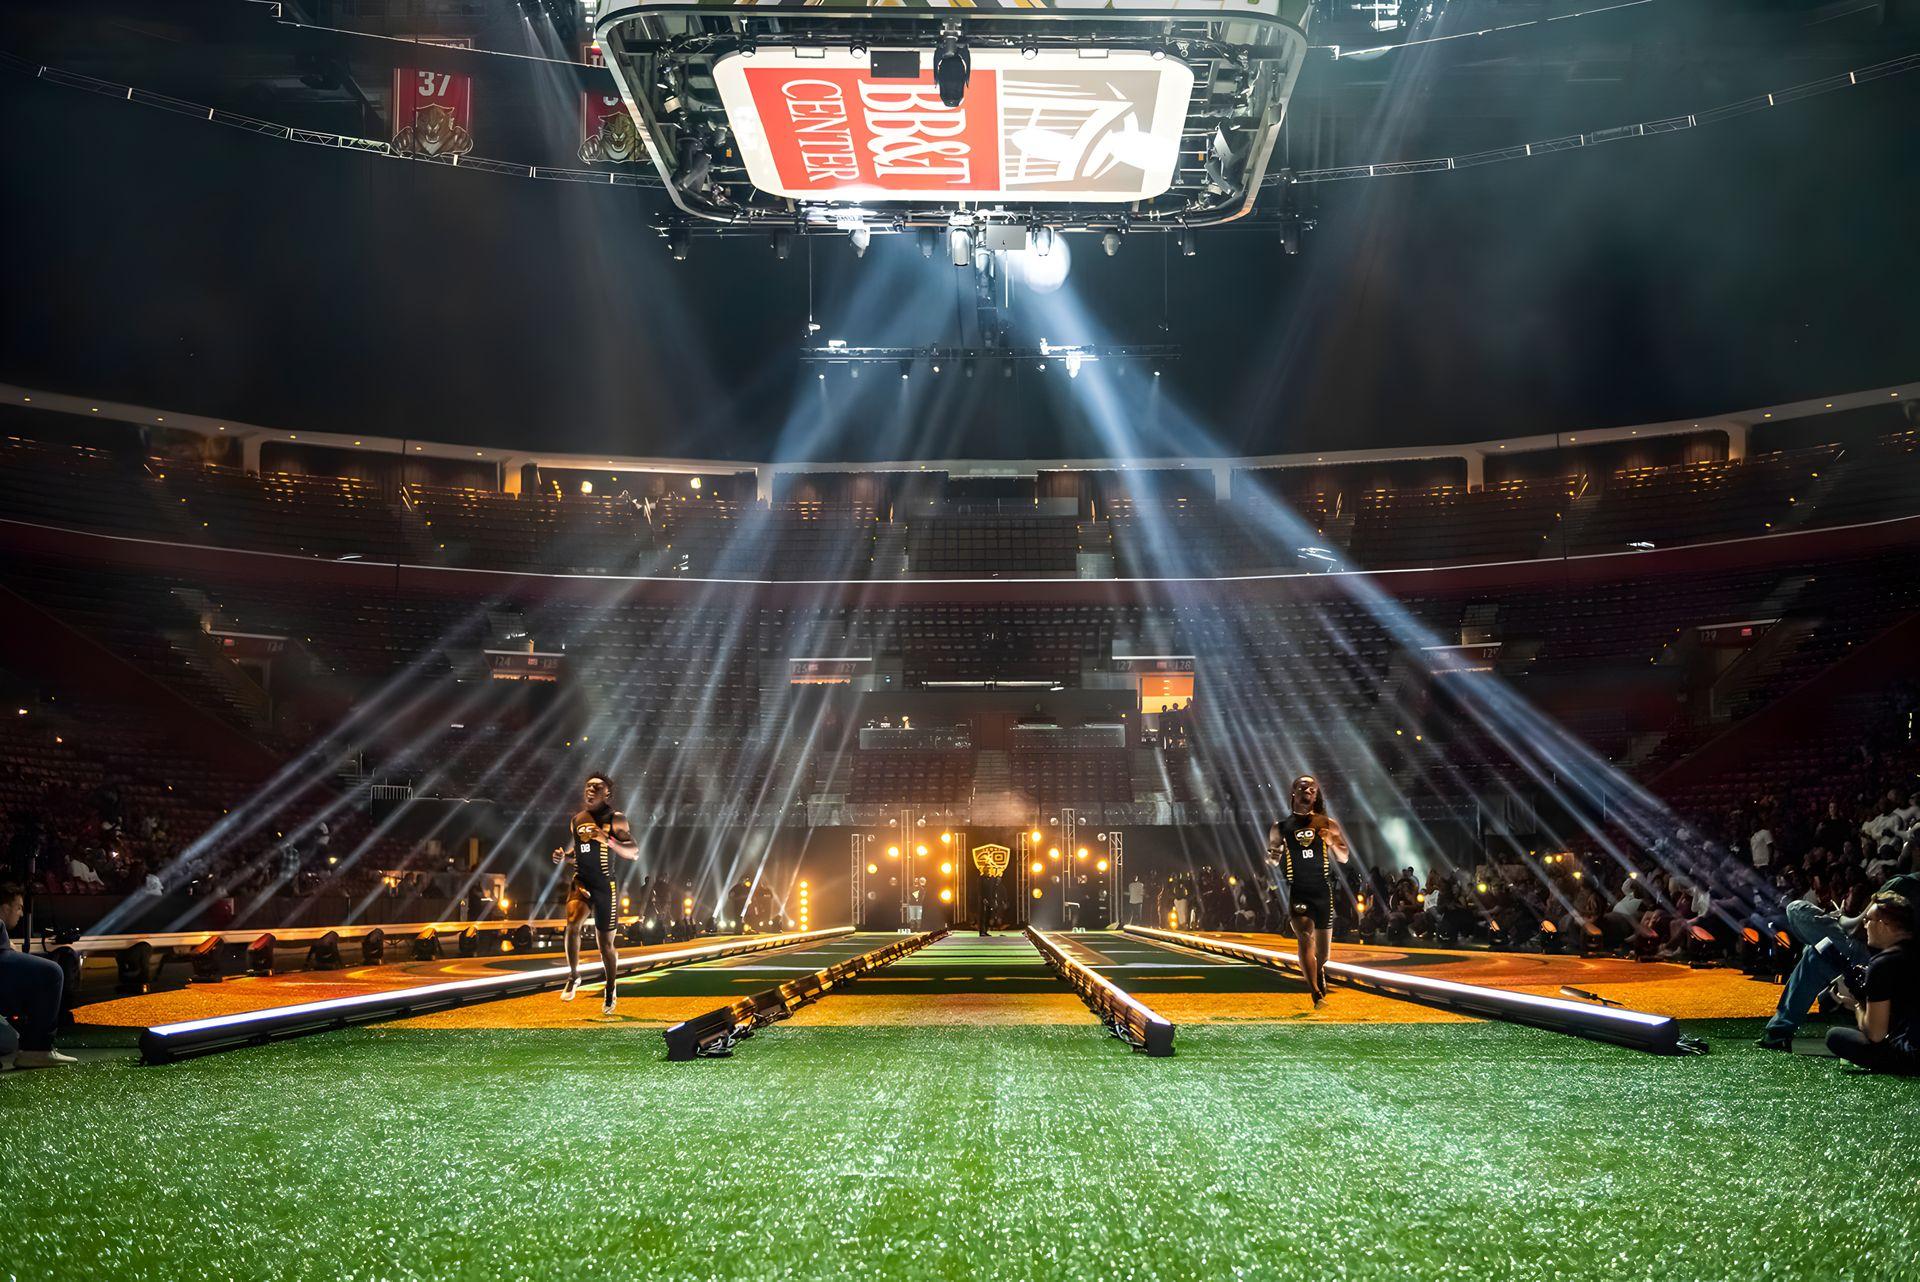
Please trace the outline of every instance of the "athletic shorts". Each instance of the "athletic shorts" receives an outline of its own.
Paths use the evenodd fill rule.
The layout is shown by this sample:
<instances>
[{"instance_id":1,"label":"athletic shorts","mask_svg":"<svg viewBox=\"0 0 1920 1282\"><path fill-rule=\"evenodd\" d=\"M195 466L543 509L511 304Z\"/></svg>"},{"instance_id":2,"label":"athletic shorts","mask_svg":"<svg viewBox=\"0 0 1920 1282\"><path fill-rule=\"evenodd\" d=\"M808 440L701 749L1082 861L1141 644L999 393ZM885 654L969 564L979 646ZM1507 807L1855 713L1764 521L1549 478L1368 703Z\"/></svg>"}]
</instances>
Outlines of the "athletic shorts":
<instances>
[{"instance_id":1,"label":"athletic shorts","mask_svg":"<svg viewBox=\"0 0 1920 1282\"><path fill-rule=\"evenodd\" d=\"M616 928L615 899L611 884L592 884L575 879L570 894L570 903L583 902L590 905L592 919L598 931L611 934Z\"/></svg>"},{"instance_id":2,"label":"athletic shorts","mask_svg":"<svg viewBox=\"0 0 1920 1282\"><path fill-rule=\"evenodd\" d=\"M1316 929L1331 930L1333 923L1333 910L1329 888L1295 890L1291 896L1291 913L1295 919L1305 918L1311 921Z\"/></svg>"}]
</instances>

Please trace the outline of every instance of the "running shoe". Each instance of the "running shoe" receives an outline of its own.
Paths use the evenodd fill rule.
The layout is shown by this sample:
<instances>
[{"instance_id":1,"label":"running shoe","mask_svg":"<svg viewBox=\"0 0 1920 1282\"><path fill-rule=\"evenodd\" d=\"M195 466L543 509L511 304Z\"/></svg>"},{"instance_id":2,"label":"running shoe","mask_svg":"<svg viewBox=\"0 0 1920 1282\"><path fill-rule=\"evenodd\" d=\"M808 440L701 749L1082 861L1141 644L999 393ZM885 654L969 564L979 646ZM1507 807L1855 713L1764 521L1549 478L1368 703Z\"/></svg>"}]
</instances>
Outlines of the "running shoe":
<instances>
[{"instance_id":1,"label":"running shoe","mask_svg":"<svg viewBox=\"0 0 1920 1282\"><path fill-rule=\"evenodd\" d=\"M568 978L560 993L561 1001L570 1002L575 998L578 984L576 978Z\"/></svg>"},{"instance_id":2,"label":"running shoe","mask_svg":"<svg viewBox=\"0 0 1920 1282\"><path fill-rule=\"evenodd\" d=\"M617 990L610 984L605 990L602 1009L603 1016L613 1016L616 1012Z\"/></svg>"}]
</instances>

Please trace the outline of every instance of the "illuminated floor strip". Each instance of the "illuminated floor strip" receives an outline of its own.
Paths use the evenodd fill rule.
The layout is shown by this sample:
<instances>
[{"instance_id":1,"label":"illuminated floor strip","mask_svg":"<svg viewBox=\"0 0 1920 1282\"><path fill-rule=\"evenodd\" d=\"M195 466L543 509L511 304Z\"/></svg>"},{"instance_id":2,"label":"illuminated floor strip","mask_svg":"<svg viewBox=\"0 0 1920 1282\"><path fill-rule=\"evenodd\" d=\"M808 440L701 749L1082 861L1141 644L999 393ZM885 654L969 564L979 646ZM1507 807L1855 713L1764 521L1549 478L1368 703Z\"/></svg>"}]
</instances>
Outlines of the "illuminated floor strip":
<instances>
[{"instance_id":1,"label":"illuminated floor strip","mask_svg":"<svg viewBox=\"0 0 1920 1282\"><path fill-rule=\"evenodd\" d=\"M1555 1031L1603 1039L1655 1053L1674 1053L1681 1049L1677 1023L1671 1017L1499 989L1328 960L1325 966L1327 976L1361 988L1408 1000L1437 1004L1452 1010L1529 1024ZM1242 958L1296 974L1301 970L1296 956L1248 943L1147 927L1129 926L1126 931L1141 938L1172 943L1222 955Z\"/></svg>"},{"instance_id":2,"label":"illuminated floor strip","mask_svg":"<svg viewBox=\"0 0 1920 1282\"><path fill-rule=\"evenodd\" d=\"M424 985L156 1026L145 1030L140 1039L142 1057L149 1063L164 1063L178 1058L294 1035L555 988L565 982L569 969L563 965L486 977ZM615 975L631 975L661 967L818 942L854 933L851 926L641 954L619 960ZM584 984L602 981L603 962L582 962L578 971Z\"/></svg>"}]
</instances>

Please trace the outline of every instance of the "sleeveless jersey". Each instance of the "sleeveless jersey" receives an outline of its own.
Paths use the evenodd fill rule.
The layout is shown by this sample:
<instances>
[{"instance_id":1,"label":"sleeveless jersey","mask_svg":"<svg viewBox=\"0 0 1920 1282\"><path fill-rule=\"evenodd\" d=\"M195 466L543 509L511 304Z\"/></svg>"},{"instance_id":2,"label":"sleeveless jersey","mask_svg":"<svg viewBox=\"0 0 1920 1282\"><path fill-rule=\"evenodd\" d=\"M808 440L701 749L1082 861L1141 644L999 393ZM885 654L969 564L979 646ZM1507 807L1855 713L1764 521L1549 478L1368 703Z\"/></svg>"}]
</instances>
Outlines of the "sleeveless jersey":
<instances>
[{"instance_id":1,"label":"sleeveless jersey","mask_svg":"<svg viewBox=\"0 0 1920 1282\"><path fill-rule=\"evenodd\" d=\"M614 879L614 855L608 844L595 834L595 829L610 830L624 817L619 812L609 807L599 812L582 810L575 814L571 824L574 846L575 878L586 886L611 886Z\"/></svg>"},{"instance_id":2,"label":"sleeveless jersey","mask_svg":"<svg viewBox=\"0 0 1920 1282\"><path fill-rule=\"evenodd\" d=\"M1275 823L1281 839L1278 857L1290 893L1321 892L1330 888L1328 856L1323 833L1315 827L1309 817L1286 815Z\"/></svg>"}]
</instances>

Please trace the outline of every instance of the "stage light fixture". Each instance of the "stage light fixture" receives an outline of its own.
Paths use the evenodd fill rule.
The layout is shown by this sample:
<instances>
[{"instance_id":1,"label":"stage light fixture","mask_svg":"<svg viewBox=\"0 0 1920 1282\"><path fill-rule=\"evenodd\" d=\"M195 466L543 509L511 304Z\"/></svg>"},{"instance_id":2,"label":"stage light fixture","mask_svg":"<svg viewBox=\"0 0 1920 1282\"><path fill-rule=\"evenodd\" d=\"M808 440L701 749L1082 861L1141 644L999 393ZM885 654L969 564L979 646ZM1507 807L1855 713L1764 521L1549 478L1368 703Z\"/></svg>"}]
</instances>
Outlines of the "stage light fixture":
<instances>
[{"instance_id":1,"label":"stage light fixture","mask_svg":"<svg viewBox=\"0 0 1920 1282\"><path fill-rule=\"evenodd\" d=\"M1107 256L1112 257L1116 256L1121 246L1121 234L1115 230L1110 230L1102 235L1102 246Z\"/></svg>"},{"instance_id":2,"label":"stage light fixture","mask_svg":"<svg viewBox=\"0 0 1920 1282\"><path fill-rule=\"evenodd\" d=\"M116 991L123 994L135 995L147 993L150 985L150 960L153 949L151 944L142 940L117 953L115 957L117 976Z\"/></svg>"},{"instance_id":3,"label":"stage light fixture","mask_svg":"<svg viewBox=\"0 0 1920 1282\"><path fill-rule=\"evenodd\" d=\"M273 971L274 952L276 940L272 933L263 933L247 947L247 966L251 974L263 976L271 975Z\"/></svg>"},{"instance_id":4,"label":"stage light fixture","mask_svg":"<svg viewBox=\"0 0 1920 1282\"><path fill-rule=\"evenodd\" d=\"M900 850L898 846L889 846L887 850L887 855L889 858L896 859L900 856Z\"/></svg>"},{"instance_id":5,"label":"stage light fixture","mask_svg":"<svg viewBox=\"0 0 1920 1282\"><path fill-rule=\"evenodd\" d=\"M915 849L916 856L923 857L928 854L928 847L924 844L918 844Z\"/></svg>"},{"instance_id":6,"label":"stage light fixture","mask_svg":"<svg viewBox=\"0 0 1920 1282\"><path fill-rule=\"evenodd\" d=\"M965 228L954 227L949 231L949 254L952 265L956 267L967 267L973 262L973 237Z\"/></svg>"},{"instance_id":7,"label":"stage light fixture","mask_svg":"<svg viewBox=\"0 0 1920 1282\"><path fill-rule=\"evenodd\" d=\"M1109 861L1103 858L1096 862L1096 871L1103 873L1109 871Z\"/></svg>"},{"instance_id":8,"label":"stage light fixture","mask_svg":"<svg viewBox=\"0 0 1920 1282\"><path fill-rule=\"evenodd\" d=\"M790 233L784 232L774 232L770 238L771 247L776 261L784 261L789 257L792 237Z\"/></svg>"},{"instance_id":9,"label":"stage light fixture","mask_svg":"<svg viewBox=\"0 0 1920 1282\"><path fill-rule=\"evenodd\" d=\"M849 231L849 238L857 257L863 258L871 242L872 234L871 229L863 223L854 225Z\"/></svg>"},{"instance_id":10,"label":"stage light fixture","mask_svg":"<svg viewBox=\"0 0 1920 1282\"><path fill-rule=\"evenodd\" d=\"M1037 843L1043 839L1043 833L1038 829L1034 829L1030 834L1030 839Z\"/></svg>"},{"instance_id":11,"label":"stage light fixture","mask_svg":"<svg viewBox=\"0 0 1920 1282\"><path fill-rule=\"evenodd\" d=\"M415 937L412 944L413 959L419 961L428 961L440 959L441 949L437 931L431 927L425 927Z\"/></svg>"},{"instance_id":12,"label":"stage light fixture","mask_svg":"<svg viewBox=\"0 0 1920 1282\"><path fill-rule=\"evenodd\" d=\"M341 952L340 937L337 931L329 930L311 944L307 959L307 967L311 970L341 970L345 965Z\"/></svg>"},{"instance_id":13,"label":"stage light fixture","mask_svg":"<svg viewBox=\"0 0 1920 1282\"><path fill-rule=\"evenodd\" d=\"M1021 46L1021 56L1025 59L1030 60L1037 59L1039 52L1038 47L1031 44Z\"/></svg>"},{"instance_id":14,"label":"stage light fixture","mask_svg":"<svg viewBox=\"0 0 1920 1282\"><path fill-rule=\"evenodd\" d=\"M951 888L942 888L938 895L942 903L951 903L953 898L953 893Z\"/></svg>"},{"instance_id":15,"label":"stage light fixture","mask_svg":"<svg viewBox=\"0 0 1920 1282\"><path fill-rule=\"evenodd\" d=\"M221 954L222 944L219 936L211 936L194 947L189 954L192 973L189 983L220 983L225 979Z\"/></svg>"},{"instance_id":16,"label":"stage light fixture","mask_svg":"<svg viewBox=\"0 0 1920 1282\"><path fill-rule=\"evenodd\" d=\"M970 53L957 33L949 32L941 37L936 48L933 71L943 105L951 109L962 105L970 76Z\"/></svg>"},{"instance_id":17,"label":"stage light fixture","mask_svg":"<svg viewBox=\"0 0 1920 1282\"><path fill-rule=\"evenodd\" d=\"M383 963L386 939L385 931L379 928L374 928L361 938L361 957L363 965L376 966Z\"/></svg>"},{"instance_id":18,"label":"stage light fixture","mask_svg":"<svg viewBox=\"0 0 1920 1282\"><path fill-rule=\"evenodd\" d=\"M1179 252L1182 257L1193 257L1196 253L1196 246L1191 230L1183 227L1175 233L1176 243Z\"/></svg>"},{"instance_id":19,"label":"stage light fixture","mask_svg":"<svg viewBox=\"0 0 1920 1282\"><path fill-rule=\"evenodd\" d=\"M691 232L683 227L677 227L668 232L667 238L670 255L673 261L684 262L689 258L691 243Z\"/></svg>"},{"instance_id":20,"label":"stage light fixture","mask_svg":"<svg viewBox=\"0 0 1920 1282\"><path fill-rule=\"evenodd\" d=\"M942 875L951 875L953 871L953 865L951 861L943 861L940 867Z\"/></svg>"},{"instance_id":21,"label":"stage light fixture","mask_svg":"<svg viewBox=\"0 0 1920 1282\"><path fill-rule=\"evenodd\" d=\"M934 250L934 237L930 235L916 237L922 258L930 260L933 256Z\"/></svg>"},{"instance_id":22,"label":"stage light fixture","mask_svg":"<svg viewBox=\"0 0 1920 1282\"><path fill-rule=\"evenodd\" d=\"M477 956L480 950L479 945L479 934L477 927L470 925L460 933L457 943L457 952L460 957L467 958Z\"/></svg>"},{"instance_id":23,"label":"stage light fixture","mask_svg":"<svg viewBox=\"0 0 1920 1282\"><path fill-rule=\"evenodd\" d=\"M1036 860L1031 863L1031 872L1035 875L1043 874L1045 866L1043 862Z\"/></svg>"}]
</instances>

